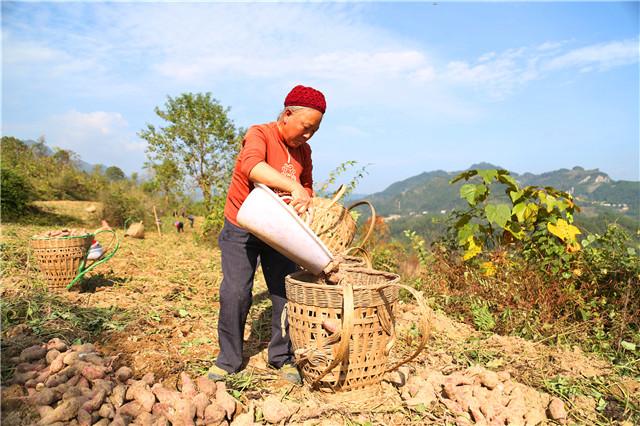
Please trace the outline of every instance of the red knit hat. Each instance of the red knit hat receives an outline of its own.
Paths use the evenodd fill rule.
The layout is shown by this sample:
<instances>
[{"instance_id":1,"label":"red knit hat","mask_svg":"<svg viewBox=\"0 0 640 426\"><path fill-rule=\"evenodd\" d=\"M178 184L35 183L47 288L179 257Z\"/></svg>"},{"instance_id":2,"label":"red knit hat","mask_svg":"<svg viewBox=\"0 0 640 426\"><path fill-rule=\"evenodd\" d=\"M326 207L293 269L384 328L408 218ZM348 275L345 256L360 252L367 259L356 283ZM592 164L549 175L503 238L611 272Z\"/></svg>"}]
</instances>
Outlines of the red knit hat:
<instances>
[{"instance_id":1,"label":"red knit hat","mask_svg":"<svg viewBox=\"0 0 640 426\"><path fill-rule=\"evenodd\" d=\"M310 87L306 87L301 85L298 85L292 89L286 97L284 102L284 106L301 106L316 109L324 114L326 109L326 101L324 95L319 91Z\"/></svg>"}]
</instances>

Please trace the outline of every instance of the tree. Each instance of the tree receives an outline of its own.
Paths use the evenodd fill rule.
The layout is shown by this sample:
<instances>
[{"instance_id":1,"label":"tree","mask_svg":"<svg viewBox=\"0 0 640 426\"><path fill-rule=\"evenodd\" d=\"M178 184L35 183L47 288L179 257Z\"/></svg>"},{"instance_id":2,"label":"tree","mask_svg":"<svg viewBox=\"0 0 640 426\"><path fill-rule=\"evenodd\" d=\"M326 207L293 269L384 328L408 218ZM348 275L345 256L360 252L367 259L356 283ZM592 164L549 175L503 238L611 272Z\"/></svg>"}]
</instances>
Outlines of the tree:
<instances>
[{"instance_id":1,"label":"tree","mask_svg":"<svg viewBox=\"0 0 640 426\"><path fill-rule=\"evenodd\" d=\"M105 175L109 181L115 181L124 180L126 177L125 173L118 167L116 166L109 166L105 171Z\"/></svg>"},{"instance_id":2,"label":"tree","mask_svg":"<svg viewBox=\"0 0 640 426\"><path fill-rule=\"evenodd\" d=\"M147 163L146 166L153 174L153 179L147 187L152 188L154 192L159 190L163 193L165 202L165 207L169 206L170 202L174 199L176 194L181 192L183 185L183 176L181 171L176 162L170 158L166 158L160 163Z\"/></svg>"},{"instance_id":3,"label":"tree","mask_svg":"<svg viewBox=\"0 0 640 426\"><path fill-rule=\"evenodd\" d=\"M201 189L206 210L210 211L213 205L213 197L224 193L228 184L233 164L233 159L237 153L244 133L243 129L237 129L228 116L229 108L225 108L208 93L185 93L175 98L168 97L163 109L155 107L155 113L169 124L158 128L148 123L145 129L139 132L139 136L148 142L147 155L152 163L160 164L167 159L176 163L185 176L191 177Z\"/></svg>"}]
</instances>

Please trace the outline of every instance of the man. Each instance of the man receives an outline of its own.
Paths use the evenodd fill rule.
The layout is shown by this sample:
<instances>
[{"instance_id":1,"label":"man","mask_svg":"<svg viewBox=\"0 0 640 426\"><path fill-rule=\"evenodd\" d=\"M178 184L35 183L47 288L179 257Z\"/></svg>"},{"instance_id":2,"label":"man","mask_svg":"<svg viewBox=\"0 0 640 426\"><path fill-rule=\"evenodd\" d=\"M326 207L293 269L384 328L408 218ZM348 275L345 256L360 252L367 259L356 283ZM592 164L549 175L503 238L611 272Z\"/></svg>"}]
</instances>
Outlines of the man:
<instances>
[{"instance_id":1,"label":"man","mask_svg":"<svg viewBox=\"0 0 640 426\"><path fill-rule=\"evenodd\" d=\"M220 310L218 324L218 332L220 352L214 365L209 369L209 377L217 381L228 373L238 372L242 367L243 336L245 323L252 301L253 280L259 257L273 306L271 326L272 336L268 348L268 361L270 365L280 370L282 377L294 383L301 383L300 374L294 366L290 338L282 336L281 317L286 300L284 278L297 269L297 265L239 226L236 219L238 210L256 183L265 184L278 193L292 195L291 206L300 214L304 213L310 205L313 194L311 150L308 141L318 129L326 109L324 94L312 88L299 85L293 88L285 98L284 107L276 122L252 126L247 132L235 166L225 205L225 223L218 240L222 258L223 279L220 289Z\"/></svg>"}]
</instances>

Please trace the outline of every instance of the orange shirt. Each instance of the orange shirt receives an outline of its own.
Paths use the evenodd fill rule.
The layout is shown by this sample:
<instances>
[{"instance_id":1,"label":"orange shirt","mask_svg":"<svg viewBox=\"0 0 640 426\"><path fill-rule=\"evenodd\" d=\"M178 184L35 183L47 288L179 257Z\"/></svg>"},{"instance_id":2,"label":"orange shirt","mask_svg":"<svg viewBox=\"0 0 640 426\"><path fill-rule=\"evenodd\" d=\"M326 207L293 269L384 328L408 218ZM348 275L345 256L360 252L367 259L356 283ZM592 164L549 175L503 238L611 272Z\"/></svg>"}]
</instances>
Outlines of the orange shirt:
<instances>
[{"instance_id":1,"label":"orange shirt","mask_svg":"<svg viewBox=\"0 0 640 426\"><path fill-rule=\"evenodd\" d=\"M311 149L307 142L296 148L287 146L277 127L276 121L266 124L256 125L249 128L244 138L241 150L237 158L226 200L224 212L226 218L234 224L239 226L236 219L238 210L253 188L253 184L249 179L249 173L257 164L264 161L282 174L298 182L313 196Z\"/></svg>"}]
</instances>

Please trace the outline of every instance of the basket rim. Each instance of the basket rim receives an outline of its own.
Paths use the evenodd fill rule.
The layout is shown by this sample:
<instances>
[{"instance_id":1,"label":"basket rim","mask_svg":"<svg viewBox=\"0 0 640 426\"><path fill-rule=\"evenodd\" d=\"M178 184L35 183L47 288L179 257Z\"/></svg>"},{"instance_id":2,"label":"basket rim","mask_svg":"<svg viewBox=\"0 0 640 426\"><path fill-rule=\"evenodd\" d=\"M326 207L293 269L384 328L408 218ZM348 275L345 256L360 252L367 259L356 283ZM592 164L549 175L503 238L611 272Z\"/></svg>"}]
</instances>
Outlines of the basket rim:
<instances>
[{"instance_id":1,"label":"basket rim","mask_svg":"<svg viewBox=\"0 0 640 426\"><path fill-rule=\"evenodd\" d=\"M338 285L316 284L318 283L307 282L299 279L296 277L302 275L315 276L307 270L300 270L302 271L297 271L287 276L285 282L304 286L309 288L313 288L321 290L327 290L327 288L339 288L342 287ZM362 272L373 273L373 275L379 275L391 278L395 281L401 279L398 274L366 268L353 266L355 267L346 267L342 270L353 272ZM390 283L384 283L376 286L368 285L358 285L360 284L353 285L353 289L371 289L372 287L381 288L387 287ZM295 282L290 281L295 279Z\"/></svg>"},{"instance_id":2,"label":"basket rim","mask_svg":"<svg viewBox=\"0 0 640 426\"><path fill-rule=\"evenodd\" d=\"M76 236L48 237L31 236L30 240L62 240L69 239L82 238L86 238L90 236L92 237L95 235L92 233L87 233L87 234Z\"/></svg>"}]
</instances>

